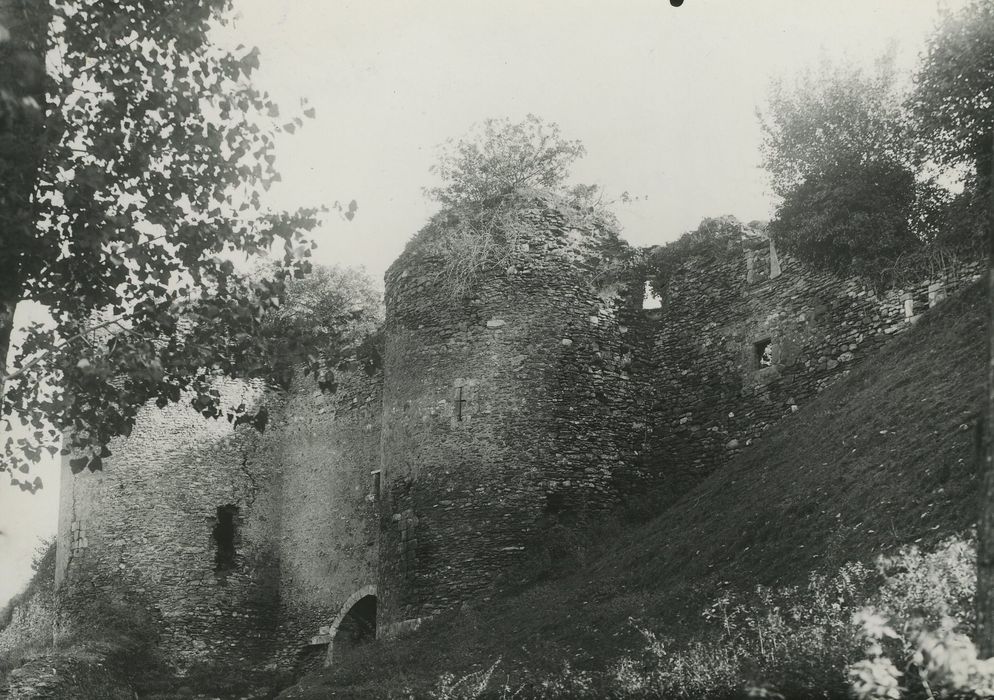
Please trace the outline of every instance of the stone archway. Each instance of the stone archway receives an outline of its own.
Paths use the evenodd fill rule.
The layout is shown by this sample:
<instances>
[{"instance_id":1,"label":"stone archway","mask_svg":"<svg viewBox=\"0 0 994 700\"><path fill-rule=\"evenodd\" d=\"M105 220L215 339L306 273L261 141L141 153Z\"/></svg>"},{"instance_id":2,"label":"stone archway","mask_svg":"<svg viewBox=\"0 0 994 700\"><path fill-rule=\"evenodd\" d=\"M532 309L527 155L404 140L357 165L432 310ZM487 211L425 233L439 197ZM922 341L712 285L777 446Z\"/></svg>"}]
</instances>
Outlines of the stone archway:
<instances>
[{"instance_id":1,"label":"stone archway","mask_svg":"<svg viewBox=\"0 0 994 700\"><path fill-rule=\"evenodd\" d=\"M375 585L367 585L355 592L346 600L329 629L330 640L324 665L330 667L335 651L354 647L376 638L376 620L377 602Z\"/></svg>"}]
</instances>

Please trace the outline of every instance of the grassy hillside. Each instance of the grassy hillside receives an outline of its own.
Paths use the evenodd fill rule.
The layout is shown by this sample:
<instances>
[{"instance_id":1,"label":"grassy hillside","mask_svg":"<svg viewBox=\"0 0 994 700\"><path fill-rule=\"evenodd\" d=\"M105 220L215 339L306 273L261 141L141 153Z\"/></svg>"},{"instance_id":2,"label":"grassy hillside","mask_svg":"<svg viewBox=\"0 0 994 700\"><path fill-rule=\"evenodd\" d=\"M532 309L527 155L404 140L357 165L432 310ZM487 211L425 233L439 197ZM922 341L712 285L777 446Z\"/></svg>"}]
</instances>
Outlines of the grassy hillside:
<instances>
[{"instance_id":1,"label":"grassy hillside","mask_svg":"<svg viewBox=\"0 0 994 700\"><path fill-rule=\"evenodd\" d=\"M984 393L985 303L982 286L976 285L927 314L914 329L894 339L879 353L780 424L726 469L717 473L657 518L639 527L613 521L576 536L553 529L552 540L519 572L512 572L491 599L435 620L413 636L363 647L328 671L310 677L286 693L287 697L391 697L408 688L419 696L438 686L438 676L449 671L459 677L500 662L493 675L514 687L541 688L541 679L560 672L566 662L574 669L597 670L646 643L633 622L679 637L692 638L702 624L701 610L731 588L747 592L759 584L778 586L804 583L813 571L835 572L845 561L867 561L912 542L928 550L949 534L966 532L976 520L979 479L973 466L974 426ZM529 573L541 575L532 585L522 586L519 579Z\"/></svg>"}]
</instances>

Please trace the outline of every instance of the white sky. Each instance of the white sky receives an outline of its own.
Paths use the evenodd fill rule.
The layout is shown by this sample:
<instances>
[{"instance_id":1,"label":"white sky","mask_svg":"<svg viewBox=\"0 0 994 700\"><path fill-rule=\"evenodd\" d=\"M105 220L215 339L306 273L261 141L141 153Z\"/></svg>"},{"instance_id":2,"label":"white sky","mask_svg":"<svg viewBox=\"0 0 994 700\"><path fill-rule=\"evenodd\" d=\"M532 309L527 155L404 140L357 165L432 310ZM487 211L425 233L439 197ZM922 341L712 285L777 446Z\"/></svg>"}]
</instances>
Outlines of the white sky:
<instances>
[{"instance_id":1,"label":"white sky","mask_svg":"<svg viewBox=\"0 0 994 700\"><path fill-rule=\"evenodd\" d=\"M754 114L772 77L784 76L825 56L871 62L896 40L900 65L910 69L937 15L937 0L687 0L677 9L666 0L541 0L468 1L464 0L293 0L235 0L240 14L233 42L261 47L260 84L291 112L304 96L318 111L302 130L280 142L277 165L284 179L272 192L273 203L287 208L358 200L358 216L350 223L332 216L319 234L318 262L364 265L377 280L434 209L421 195L437 145L489 117L520 119L529 112L559 124L565 137L581 139L589 154L574 168L575 181L602 185L613 198L625 191L648 199L617 208L626 239L640 245L670 241L705 217L732 213L744 221L769 218L773 206L759 162L759 130ZM57 473L51 464L38 467L48 487L33 497L0 483L0 604L21 587L30 575L30 558L39 537L55 533Z\"/></svg>"}]
</instances>

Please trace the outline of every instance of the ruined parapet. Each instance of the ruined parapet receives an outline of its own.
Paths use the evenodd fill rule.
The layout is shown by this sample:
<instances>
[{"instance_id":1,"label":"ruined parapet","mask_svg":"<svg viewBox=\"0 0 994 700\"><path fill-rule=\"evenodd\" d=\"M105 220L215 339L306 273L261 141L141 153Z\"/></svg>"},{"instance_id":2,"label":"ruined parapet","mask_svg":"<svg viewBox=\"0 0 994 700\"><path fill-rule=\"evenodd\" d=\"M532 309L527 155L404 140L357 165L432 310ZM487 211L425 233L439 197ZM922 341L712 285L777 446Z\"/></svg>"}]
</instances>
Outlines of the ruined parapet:
<instances>
[{"instance_id":1,"label":"ruined parapet","mask_svg":"<svg viewBox=\"0 0 994 700\"><path fill-rule=\"evenodd\" d=\"M878 293L863 280L815 270L778 251L760 228L743 226L730 217L714 220L716 235L701 236L700 230L673 244L647 252L645 275L664 300L659 310L645 316L637 332L644 344L639 354L646 360L637 376L655 400L647 417L652 429L645 454L649 469L659 475L661 492L672 498L682 494L762 435L772 424L798 410L822 389L873 353L894 334L908 329L922 312L977 276L979 266L968 264L935 278L924 278L903 288Z\"/></svg>"},{"instance_id":2,"label":"ruined parapet","mask_svg":"<svg viewBox=\"0 0 994 700\"><path fill-rule=\"evenodd\" d=\"M627 348L619 310L626 301L604 273L624 246L601 220L551 197L532 192L520 194L511 206L514 231L497 231L503 254L479 267L471 285L459 290L451 278L451 250L446 238L459 223L444 212L423 230L387 273L383 411L380 583L380 629L390 630L455 605L485 589L520 555L540 518L595 511L616 501L615 479L626 467L632 427Z\"/></svg>"}]
</instances>

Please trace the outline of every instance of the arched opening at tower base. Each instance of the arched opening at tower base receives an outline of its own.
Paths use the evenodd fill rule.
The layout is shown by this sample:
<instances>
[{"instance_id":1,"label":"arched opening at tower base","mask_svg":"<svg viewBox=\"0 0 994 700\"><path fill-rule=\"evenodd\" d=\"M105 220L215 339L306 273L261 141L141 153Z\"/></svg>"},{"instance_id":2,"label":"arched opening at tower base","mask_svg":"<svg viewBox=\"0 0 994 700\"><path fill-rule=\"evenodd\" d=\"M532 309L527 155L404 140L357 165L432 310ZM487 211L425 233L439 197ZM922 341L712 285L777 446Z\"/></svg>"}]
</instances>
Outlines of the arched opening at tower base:
<instances>
[{"instance_id":1,"label":"arched opening at tower base","mask_svg":"<svg viewBox=\"0 0 994 700\"><path fill-rule=\"evenodd\" d=\"M340 652L375 639L377 601L375 595L367 595L356 602L343 618L332 640L335 649Z\"/></svg>"},{"instance_id":2,"label":"arched opening at tower base","mask_svg":"<svg viewBox=\"0 0 994 700\"><path fill-rule=\"evenodd\" d=\"M338 659L344 654L376 638L377 620L377 602L375 586L367 586L355 593L346 601L329 631L331 637L324 666L330 666L334 658Z\"/></svg>"}]
</instances>

